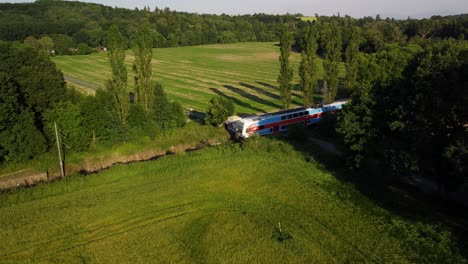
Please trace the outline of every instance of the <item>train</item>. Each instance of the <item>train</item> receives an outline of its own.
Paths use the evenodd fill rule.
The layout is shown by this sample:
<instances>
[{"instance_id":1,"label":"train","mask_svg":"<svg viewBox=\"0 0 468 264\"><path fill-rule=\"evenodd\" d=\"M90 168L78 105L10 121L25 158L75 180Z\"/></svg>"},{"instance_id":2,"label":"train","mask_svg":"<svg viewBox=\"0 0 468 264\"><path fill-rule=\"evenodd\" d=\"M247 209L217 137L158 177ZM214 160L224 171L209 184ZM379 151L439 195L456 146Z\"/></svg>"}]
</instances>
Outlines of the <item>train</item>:
<instances>
[{"instance_id":1,"label":"train","mask_svg":"<svg viewBox=\"0 0 468 264\"><path fill-rule=\"evenodd\" d=\"M341 109L348 100L343 100L310 108L300 108L252 116L244 118L236 117L230 117L225 123L225 127L232 136L239 139L246 139L255 134L263 136L264 135L276 134L287 131L288 127L294 124L302 124L305 126L309 126L317 123L324 116L330 113L333 113Z\"/></svg>"}]
</instances>

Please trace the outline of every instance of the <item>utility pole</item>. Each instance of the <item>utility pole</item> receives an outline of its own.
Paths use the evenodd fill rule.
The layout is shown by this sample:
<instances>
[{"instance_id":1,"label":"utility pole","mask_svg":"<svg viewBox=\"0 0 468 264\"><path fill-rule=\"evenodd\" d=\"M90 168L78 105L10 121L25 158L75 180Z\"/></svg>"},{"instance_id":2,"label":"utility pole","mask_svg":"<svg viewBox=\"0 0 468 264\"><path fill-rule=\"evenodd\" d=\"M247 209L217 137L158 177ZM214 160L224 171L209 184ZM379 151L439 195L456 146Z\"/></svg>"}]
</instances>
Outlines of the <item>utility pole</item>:
<instances>
[{"instance_id":1,"label":"utility pole","mask_svg":"<svg viewBox=\"0 0 468 264\"><path fill-rule=\"evenodd\" d=\"M57 126L55 120L54 122L55 133L56 135L56 139L58 151L60 165L62 178L65 176L63 164L61 155L59 139L58 134Z\"/></svg>"}]
</instances>

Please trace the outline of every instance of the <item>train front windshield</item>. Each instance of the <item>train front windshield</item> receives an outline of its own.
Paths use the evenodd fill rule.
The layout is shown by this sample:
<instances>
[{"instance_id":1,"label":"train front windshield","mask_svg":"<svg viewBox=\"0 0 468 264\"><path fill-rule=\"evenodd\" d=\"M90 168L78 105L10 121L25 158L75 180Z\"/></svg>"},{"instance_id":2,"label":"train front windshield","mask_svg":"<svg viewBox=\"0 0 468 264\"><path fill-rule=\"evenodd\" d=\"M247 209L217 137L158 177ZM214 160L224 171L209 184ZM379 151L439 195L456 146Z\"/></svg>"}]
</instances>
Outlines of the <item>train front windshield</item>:
<instances>
[{"instance_id":1,"label":"train front windshield","mask_svg":"<svg viewBox=\"0 0 468 264\"><path fill-rule=\"evenodd\" d=\"M243 131L244 123L240 122L237 122L236 127L235 126L236 135L241 136L242 136Z\"/></svg>"}]
</instances>

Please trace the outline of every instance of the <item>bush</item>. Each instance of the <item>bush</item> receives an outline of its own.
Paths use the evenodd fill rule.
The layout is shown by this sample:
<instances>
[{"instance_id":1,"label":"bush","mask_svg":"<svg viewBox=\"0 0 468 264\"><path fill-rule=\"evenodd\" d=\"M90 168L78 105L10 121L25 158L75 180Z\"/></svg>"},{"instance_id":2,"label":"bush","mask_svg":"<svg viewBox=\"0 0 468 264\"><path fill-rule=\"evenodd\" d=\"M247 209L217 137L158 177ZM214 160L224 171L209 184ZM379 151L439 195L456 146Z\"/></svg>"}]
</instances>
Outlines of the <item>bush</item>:
<instances>
[{"instance_id":1,"label":"bush","mask_svg":"<svg viewBox=\"0 0 468 264\"><path fill-rule=\"evenodd\" d=\"M180 127L185 125L186 118L181 105L175 102L169 102L166 95L162 83L155 83L154 96L155 100L154 109L154 115L156 123L162 131L168 130L176 127Z\"/></svg>"},{"instance_id":2,"label":"bush","mask_svg":"<svg viewBox=\"0 0 468 264\"><path fill-rule=\"evenodd\" d=\"M152 138L156 135L157 128L156 123L153 119L150 113L149 113L144 110L142 105L138 104L132 104L130 108L129 118L128 120L128 124L134 133L138 136L148 136Z\"/></svg>"},{"instance_id":3,"label":"bush","mask_svg":"<svg viewBox=\"0 0 468 264\"><path fill-rule=\"evenodd\" d=\"M85 43L80 43L80 45L79 43L77 47L79 54L80 55L85 55L90 54L92 53L92 49Z\"/></svg>"},{"instance_id":4,"label":"bush","mask_svg":"<svg viewBox=\"0 0 468 264\"><path fill-rule=\"evenodd\" d=\"M94 147L97 143L104 144L112 144L124 141L124 140L128 139L128 132L126 128L122 123L116 112L113 109L113 103L111 95L106 91L97 89L96 96L89 96L84 98L79 104L83 120L83 129L90 132L95 140L91 143Z\"/></svg>"},{"instance_id":5,"label":"bush","mask_svg":"<svg viewBox=\"0 0 468 264\"><path fill-rule=\"evenodd\" d=\"M91 132L84 129L83 122L79 106L74 104L69 101L57 103L54 108L44 113L46 132L50 143L55 142L55 135L54 122L56 122L61 138L66 145L74 151L82 151L87 149L90 146Z\"/></svg>"},{"instance_id":6,"label":"bush","mask_svg":"<svg viewBox=\"0 0 468 264\"><path fill-rule=\"evenodd\" d=\"M210 100L210 104L207 110L207 112L205 120L206 123L215 126L221 125L228 117L234 115L235 111L234 105L232 101L224 98L222 97L215 97Z\"/></svg>"}]
</instances>

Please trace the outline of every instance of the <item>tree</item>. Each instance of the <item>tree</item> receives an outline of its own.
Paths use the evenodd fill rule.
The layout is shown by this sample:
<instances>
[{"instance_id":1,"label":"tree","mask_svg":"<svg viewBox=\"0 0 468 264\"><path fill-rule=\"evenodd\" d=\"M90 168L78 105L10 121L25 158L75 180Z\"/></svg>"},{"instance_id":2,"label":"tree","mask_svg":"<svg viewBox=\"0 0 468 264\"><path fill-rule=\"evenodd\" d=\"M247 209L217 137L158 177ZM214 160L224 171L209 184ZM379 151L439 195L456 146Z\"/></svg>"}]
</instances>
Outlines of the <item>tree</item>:
<instances>
[{"instance_id":1,"label":"tree","mask_svg":"<svg viewBox=\"0 0 468 264\"><path fill-rule=\"evenodd\" d=\"M304 107L310 107L313 103L313 97L317 84L318 76L317 61L317 57L316 52L318 47L316 38L317 36L317 30L315 24L309 24L303 33L302 38L302 46L301 61L299 69L299 74L301 79L300 83L303 93Z\"/></svg>"},{"instance_id":2,"label":"tree","mask_svg":"<svg viewBox=\"0 0 468 264\"><path fill-rule=\"evenodd\" d=\"M293 38L286 25L283 25L280 41L280 55L279 59L280 63L280 73L277 80L279 84L280 95L282 102L282 109L289 109L291 102L292 88L293 68L289 62L289 58L293 41Z\"/></svg>"},{"instance_id":3,"label":"tree","mask_svg":"<svg viewBox=\"0 0 468 264\"><path fill-rule=\"evenodd\" d=\"M45 36L38 40L38 41L40 48L44 53L48 55L52 53L54 47L54 43L52 39L48 36Z\"/></svg>"},{"instance_id":4,"label":"tree","mask_svg":"<svg viewBox=\"0 0 468 264\"><path fill-rule=\"evenodd\" d=\"M55 64L50 61L48 57L41 55L39 51L29 46L17 46L10 43L0 42L0 156L0 160L17 161L24 161L34 157L47 150L47 141L42 133L44 126L43 119L43 114L55 103L61 100L65 95L65 90L62 73L56 69Z\"/></svg>"},{"instance_id":5,"label":"tree","mask_svg":"<svg viewBox=\"0 0 468 264\"><path fill-rule=\"evenodd\" d=\"M88 132L91 136L90 146L94 148L99 145L111 145L126 140L128 137L128 132L119 117L115 111L113 94L105 90L98 89L95 96L87 96L82 99L79 104L82 120L82 124L83 130Z\"/></svg>"},{"instance_id":6,"label":"tree","mask_svg":"<svg viewBox=\"0 0 468 264\"><path fill-rule=\"evenodd\" d=\"M25 38L24 43L30 46L35 49L39 49L39 47L40 47L37 39L33 36L27 36L29 37Z\"/></svg>"},{"instance_id":7,"label":"tree","mask_svg":"<svg viewBox=\"0 0 468 264\"><path fill-rule=\"evenodd\" d=\"M232 101L222 97L215 97L210 100L210 103L208 107L206 116L205 118L205 122L214 126L216 126L220 125L224 122L225 122L228 117L234 115L235 109L234 110L234 105Z\"/></svg>"},{"instance_id":8,"label":"tree","mask_svg":"<svg viewBox=\"0 0 468 264\"><path fill-rule=\"evenodd\" d=\"M136 37L134 50L135 56L135 61L133 65L133 69L135 72L135 102L142 104L144 109L148 112L152 106L154 98L153 99L154 94L152 90L153 86L151 82L152 72L152 47L153 41L149 30L146 26L139 29Z\"/></svg>"},{"instance_id":9,"label":"tree","mask_svg":"<svg viewBox=\"0 0 468 264\"><path fill-rule=\"evenodd\" d=\"M108 57L112 71L112 79L107 81L106 87L108 91L112 94L114 101L114 108L123 124L126 124L129 112L129 97L127 91L127 71L124 63L125 59L124 41L122 36L117 26L113 25L110 29L108 36Z\"/></svg>"},{"instance_id":10,"label":"tree","mask_svg":"<svg viewBox=\"0 0 468 264\"><path fill-rule=\"evenodd\" d=\"M153 108L155 121L161 130L164 131L177 127L183 126L186 119L182 108L179 103L174 102L170 102L167 97L162 84L158 82L153 82L154 87L153 90L155 99Z\"/></svg>"},{"instance_id":11,"label":"tree","mask_svg":"<svg viewBox=\"0 0 468 264\"><path fill-rule=\"evenodd\" d=\"M85 43L82 43L78 44L77 48L80 55L86 55L92 53L92 49Z\"/></svg>"},{"instance_id":12,"label":"tree","mask_svg":"<svg viewBox=\"0 0 468 264\"><path fill-rule=\"evenodd\" d=\"M79 106L74 104L69 101L57 103L53 108L44 113L44 117L46 130L46 135L48 136L49 142L54 142L55 140L54 121L57 124L62 141L73 151L82 151L88 149L90 145L91 135L90 131L83 129L83 121Z\"/></svg>"},{"instance_id":13,"label":"tree","mask_svg":"<svg viewBox=\"0 0 468 264\"><path fill-rule=\"evenodd\" d=\"M375 60L372 56L361 54L359 57L359 80L356 85L351 94L351 100L343 107L338 116L338 120L337 133L342 136L345 146L345 153L348 166L355 169L360 168L364 159L370 151L369 147L376 133L373 127L373 107L375 103L373 96L373 89L375 74L371 71L377 68Z\"/></svg>"},{"instance_id":14,"label":"tree","mask_svg":"<svg viewBox=\"0 0 468 264\"><path fill-rule=\"evenodd\" d=\"M388 129L382 129L382 133L388 140L392 140L393 144L388 144L387 150L402 159L412 157L413 171L405 168L407 174L416 172L426 177L436 180L442 193L466 181L468 139L466 125L468 121L467 111L468 99L466 85L468 81L468 47L466 42L456 42L452 39L431 44L423 53L418 54L406 68L401 81L394 83L385 90L390 98L394 98L394 104L385 112L386 101L382 101L379 108Z\"/></svg>"},{"instance_id":15,"label":"tree","mask_svg":"<svg viewBox=\"0 0 468 264\"><path fill-rule=\"evenodd\" d=\"M346 50L346 61L345 66L346 70L345 83L345 87L349 92L356 84L357 74L359 58L360 30L361 29L357 27L353 27L352 32L351 38L348 46Z\"/></svg>"},{"instance_id":16,"label":"tree","mask_svg":"<svg viewBox=\"0 0 468 264\"><path fill-rule=\"evenodd\" d=\"M323 63L325 72L325 80L327 84L327 88L324 92L324 98L326 102L332 102L335 98L337 94L337 90L339 82L339 64L341 61L341 50L342 46L341 33L340 29L336 23L334 23L325 27L322 32L322 42L324 43L324 47L325 58Z\"/></svg>"},{"instance_id":17,"label":"tree","mask_svg":"<svg viewBox=\"0 0 468 264\"><path fill-rule=\"evenodd\" d=\"M53 38L57 52L58 54L63 55L67 55L71 53L69 49L73 47L73 39L65 35L61 34L55 34L57 35L53 35Z\"/></svg>"}]
</instances>

